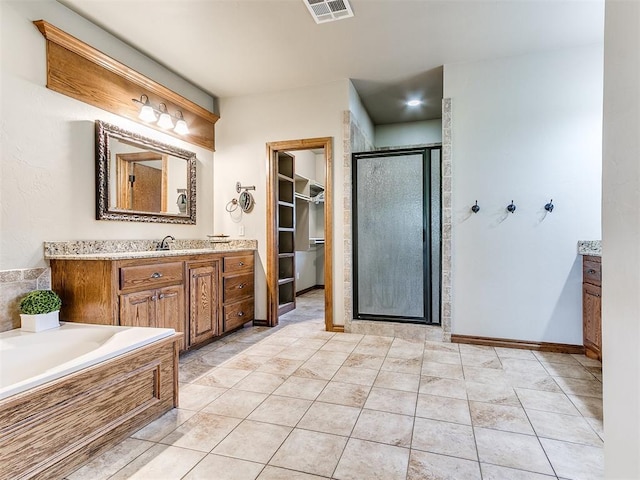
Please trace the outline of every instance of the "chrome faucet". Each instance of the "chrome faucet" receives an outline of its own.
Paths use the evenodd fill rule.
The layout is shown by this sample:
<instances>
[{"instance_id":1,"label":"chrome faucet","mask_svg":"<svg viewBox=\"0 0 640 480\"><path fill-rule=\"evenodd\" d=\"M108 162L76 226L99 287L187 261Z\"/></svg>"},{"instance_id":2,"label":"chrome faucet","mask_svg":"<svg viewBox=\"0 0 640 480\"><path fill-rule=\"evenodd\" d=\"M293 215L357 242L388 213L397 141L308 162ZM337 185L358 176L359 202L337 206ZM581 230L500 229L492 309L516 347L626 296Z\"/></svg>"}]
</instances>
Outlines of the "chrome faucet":
<instances>
[{"instance_id":1,"label":"chrome faucet","mask_svg":"<svg viewBox=\"0 0 640 480\"><path fill-rule=\"evenodd\" d=\"M162 239L162 241L157 244L156 250L170 250L169 240L171 241L175 241L174 237L170 235L168 235Z\"/></svg>"}]
</instances>

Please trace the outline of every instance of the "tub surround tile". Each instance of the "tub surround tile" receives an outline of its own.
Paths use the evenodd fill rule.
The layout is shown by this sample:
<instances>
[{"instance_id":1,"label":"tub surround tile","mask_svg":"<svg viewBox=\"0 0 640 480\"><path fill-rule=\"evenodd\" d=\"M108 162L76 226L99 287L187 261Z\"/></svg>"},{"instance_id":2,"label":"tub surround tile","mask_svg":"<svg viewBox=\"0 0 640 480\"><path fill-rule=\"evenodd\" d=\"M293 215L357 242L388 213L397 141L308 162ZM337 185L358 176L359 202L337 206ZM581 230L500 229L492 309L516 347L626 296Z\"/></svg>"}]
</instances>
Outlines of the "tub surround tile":
<instances>
[{"instance_id":1,"label":"tub surround tile","mask_svg":"<svg viewBox=\"0 0 640 480\"><path fill-rule=\"evenodd\" d=\"M0 332L20 328L19 303L23 296L32 290L41 289L50 289L51 282L50 277L50 268L41 268L17 269L0 271Z\"/></svg>"}]
</instances>

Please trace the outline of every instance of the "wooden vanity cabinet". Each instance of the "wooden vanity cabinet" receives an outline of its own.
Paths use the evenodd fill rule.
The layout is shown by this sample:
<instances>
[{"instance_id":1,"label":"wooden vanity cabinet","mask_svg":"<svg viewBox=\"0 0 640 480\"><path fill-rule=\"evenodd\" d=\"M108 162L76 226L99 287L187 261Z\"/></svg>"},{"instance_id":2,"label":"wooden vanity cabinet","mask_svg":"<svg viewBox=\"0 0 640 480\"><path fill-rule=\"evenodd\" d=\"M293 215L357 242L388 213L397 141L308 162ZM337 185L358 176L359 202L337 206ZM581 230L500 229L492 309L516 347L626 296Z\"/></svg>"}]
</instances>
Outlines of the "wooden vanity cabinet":
<instances>
[{"instance_id":1,"label":"wooden vanity cabinet","mask_svg":"<svg viewBox=\"0 0 640 480\"><path fill-rule=\"evenodd\" d=\"M100 324L172 328L185 334L180 349L185 350L240 327L254 318L254 251L238 252L119 260L73 260L51 259L52 289L61 296L63 303L60 316L65 321Z\"/></svg>"},{"instance_id":2,"label":"wooden vanity cabinet","mask_svg":"<svg viewBox=\"0 0 640 480\"><path fill-rule=\"evenodd\" d=\"M601 258L593 256L583 256L583 342L585 349L585 354L591 358L602 360L601 345L602 345L601 308Z\"/></svg>"}]
</instances>

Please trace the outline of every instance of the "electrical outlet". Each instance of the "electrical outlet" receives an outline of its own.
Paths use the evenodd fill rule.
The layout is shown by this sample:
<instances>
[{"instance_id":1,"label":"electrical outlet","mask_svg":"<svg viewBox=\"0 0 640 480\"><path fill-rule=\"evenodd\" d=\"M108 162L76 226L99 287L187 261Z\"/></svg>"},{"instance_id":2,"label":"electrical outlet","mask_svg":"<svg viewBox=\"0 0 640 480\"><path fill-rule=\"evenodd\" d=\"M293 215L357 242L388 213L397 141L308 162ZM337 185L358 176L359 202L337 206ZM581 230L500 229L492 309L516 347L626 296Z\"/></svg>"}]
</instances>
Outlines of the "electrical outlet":
<instances>
[{"instance_id":1,"label":"electrical outlet","mask_svg":"<svg viewBox=\"0 0 640 480\"><path fill-rule=\"evenodd\" d=\"M238 230L238 234L241 238L242 237L245 235L245 229L244 225L240 225Z\"/></svg>"}]
</instances>

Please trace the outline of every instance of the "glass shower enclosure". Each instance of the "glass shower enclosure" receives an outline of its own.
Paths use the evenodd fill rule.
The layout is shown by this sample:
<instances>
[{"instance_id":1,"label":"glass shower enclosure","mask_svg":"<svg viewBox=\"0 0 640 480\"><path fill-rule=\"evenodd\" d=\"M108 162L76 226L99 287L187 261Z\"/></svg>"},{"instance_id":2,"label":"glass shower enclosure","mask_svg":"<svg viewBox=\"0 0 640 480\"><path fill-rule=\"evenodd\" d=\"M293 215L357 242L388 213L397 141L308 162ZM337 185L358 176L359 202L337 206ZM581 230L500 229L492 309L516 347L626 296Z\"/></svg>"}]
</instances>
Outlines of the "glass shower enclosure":
<instances>
[{"instance_id":1,"label":"glass shower enclosure","mask_svg":"<svg viewBox=\"0 0 640 480\"><path fill-rule=\"evenodd\" d=\"M417 148L354 153L352 159L353 199L353 251L354 319L440 324L440 266L441 228L440 147Z\"/></svg>"}]
</instances>

